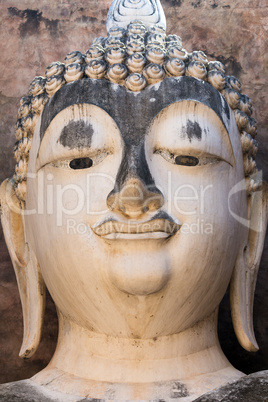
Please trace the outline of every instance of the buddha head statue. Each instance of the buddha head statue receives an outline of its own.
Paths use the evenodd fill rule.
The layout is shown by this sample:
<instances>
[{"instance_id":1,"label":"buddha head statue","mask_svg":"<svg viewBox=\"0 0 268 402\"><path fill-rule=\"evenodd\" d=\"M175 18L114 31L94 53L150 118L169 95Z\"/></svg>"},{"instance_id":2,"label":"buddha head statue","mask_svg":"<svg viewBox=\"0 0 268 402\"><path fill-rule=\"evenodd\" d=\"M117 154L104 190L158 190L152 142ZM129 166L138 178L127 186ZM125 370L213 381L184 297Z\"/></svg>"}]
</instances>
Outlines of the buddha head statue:
<instances>
[{"instance_id":1,"label":"buddha head statue","mask_svg":"<svg viewBox=\"0 0 268 402\"><path fill-rule=\"evenodd\" d=\"M108 37L95 39L84 55L78 51L69 53L63 62L50 63L43 77L35 77L26 96L21 99L16 126L15 175L1 185L2 223L7 243L16 274L23 308L24 336L20 356L26 358L32 356L39 344L44 312L46 286L56 304L59 320L59 337L56 351L48 367L34 377L33 381L50 389L66 394L105 399L160 399L181 397L189 401L209 390L243 375L228 362L220 348L217 336L217 313L219 304L230 284L232 320L239 343L250 352L258 349L253 330L252 313L255 283L263 245L266 224L267 194L265 184L259 180L255 160L257 150L255 121L252 117L252 104L250 98L241 92L241 84L235 77L225 75L224 65L218 61L209 61L202 51L186 52L178 35L167 35L164 13L158 0L113 0L107 19Z\"/></svg>"}]
</instances>

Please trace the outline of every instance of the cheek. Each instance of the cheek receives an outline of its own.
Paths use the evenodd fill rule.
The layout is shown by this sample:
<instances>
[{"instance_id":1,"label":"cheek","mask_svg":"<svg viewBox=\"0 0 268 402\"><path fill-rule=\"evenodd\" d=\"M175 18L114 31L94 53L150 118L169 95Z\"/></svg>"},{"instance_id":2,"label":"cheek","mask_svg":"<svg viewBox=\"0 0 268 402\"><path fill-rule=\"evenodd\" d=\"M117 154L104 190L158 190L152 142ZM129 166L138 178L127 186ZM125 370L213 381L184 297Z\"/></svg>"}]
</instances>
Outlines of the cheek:
<instances>
[{"instance_id":1,"label":"cheek","mask_svg":"<svg viewBox=\"0 0 268 402\"><path fill-rule=\"evenodd\" d=\"M39 171L35 180L29 180L27 191L27 208L33 211L36 211L39 216L43 215L51 222L58 226L69 217L77 218L77 220L86 221L90 220L99 215L104 215L108 213L106 201L107 197L114 187L117 170L120 164L120 158L111 158L99 167L92 169L71 170L60 169L48 166Z\"/></svg>"},{"instance_id":2,"label":"cheek","mask_svg":"<svg viewBox=\"0 0 268 402\"><path fill-rule=\"evenodd\" d=\"M228 194L235 181L233 169L227 163L221 162L220 163L197 167L185 167L175 165L167 162L158 155L154 155L151 161L150 169L157 186L163 193L165 198L165 207L179 218L185 221L191 220L191 216L197 216L213 214L220 214L226 212L226 206L228 210Z\"/></svg>"},{"instance_id":3,"label":"cheek","mask_svg":"<svg viewBox=\"0 0 268 402\"><path fill-rule=\"evenodd\" d=\"M236 256L238 243L235 239L243 237L243 228L233 211L239 211L239 216L246 217L247 211L246 195L244 191L239 191L232 195L233 190L237 184L241 179L239 171L233 168L228 164L224 162L194 168L180 167L163 161L156 155L152 158L150 168L152 173L157 187L161 189L165 199L164 209L182 224L179 234L175 238L178 243L177 246L181 249L191 250L194 244L199 251L199 257L196 259L203 259L204 255L210 254L212 259L211 264L218 264L220 259L228 260L228 255L223 255L218 251L223 248L228 251L229 255L233 255L232 260ZM186 243L182 248L182 242Z\"/></svg>"}]
</instances>

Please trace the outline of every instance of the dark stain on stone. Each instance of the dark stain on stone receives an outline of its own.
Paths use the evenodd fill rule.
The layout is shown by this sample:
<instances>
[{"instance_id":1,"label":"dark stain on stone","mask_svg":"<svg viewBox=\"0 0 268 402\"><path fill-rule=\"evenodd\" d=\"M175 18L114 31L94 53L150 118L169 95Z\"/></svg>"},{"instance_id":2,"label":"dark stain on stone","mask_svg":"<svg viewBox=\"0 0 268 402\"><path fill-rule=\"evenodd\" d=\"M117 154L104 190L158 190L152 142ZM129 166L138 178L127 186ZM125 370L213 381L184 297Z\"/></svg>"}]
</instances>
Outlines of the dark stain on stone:
<instances>
[{"instance_id":1,"label":"dark stain on stone","mask_svg":"<svg viewBox=\"0 0 268 402\"><path fill-rule=\"evenodd\" d=\"M243 70L241 64L234 58L236 57L231 56L227 58L222 55L216 55L212 53L207 55L223 63L225 66L226 75L233 75L239 79Z\"/></svg>"},{"instance_id":2,"label":"dark stain on stone","mask_svg":"<svg viewBox=\"0 0 268 402\"><path fill-rule=\"evenodd\" d=\"M193 24L192 25L192 30L199 39L201 41L206 42L210 36L210 30L205 27L199 25ZM205 51L206 50L203 45L203 51ZM195 8L199 6L194 7Z\"/></svg>"},{"instance_id":3,"label":"dark stain on stone","mask_svg":"<svg viewBox=\"0 0 268 402\"><path fill-rule=\"evenodd\" d=\"M124 149L124 153L121 164L119 168L115 182L115 186L111 193L108 195L111 195L120 192L120 191L123 186L123 185L127 179L127 177L129 174L129 162L130 164L129 158L130 156L128 151Z\"/></svg>"},{"instance_id":4,"label":"dark stain on stone","mask_svg":"<svg viewBox=\"0 0 268 402\"><path fill-rule=\"evenodd\" d=\"M51 20L44 18L43 20L45 24L47 30L48 29L49 31L51 36L56 37L60 36L59 35L59 30L58 32L59 26L59 19Z\"/></svg>"},{"instance_id":5,"label":"dark stain on stone","mask_svg":"<svg viewBox=\"0 0 268 402\"><path fill-rule=\"evenodd\" d=\"M210 8L214 9L218 7L218 0L213 0L210 5Z\"/></svg>"},{"instance_id":6,"label":"dark stain on stone","mask_svg":"<svg viewBox=\"0 0 268 402\"><path fill-rule=\"evenodd\" d=\"M190 141L191 141L192 138L196 138L200 141L202 137L202 130L198 122L193 122L188 120L187 123L187 134Z\"/></svg>"},{"instance_id":7,"label":"dark stain on stone","mask_svg":"<svg viewBox=\"0 0 268 402\"><path fill-rule=\"evenodd\" d=\"M172 6L176 6L180 7L182 5L183 1L184 0L167 0L167 2L171 3Z\"/></svg>"},{"instance_id":8,"label":"dark stain on stone","mask_svg":"<svg viewBox=\"0 0 268 402\"><path fill-rule=\"evenodd\" d=\"M16 16L19 14L17 13L21 13L22 12L15 7L9 7L8 10L9 15L12 16Z\"/></svg>"},{"instance_id":9,"label":"dark stain on stone","mask_svg":"<svg viewBox=\"0 0 268 402\"><path fill-rule=\"evenodd\" d=\"M11 7L7 9L9 10L10 15L18 17L24 20L20 25L19 27L20 37L24 37L27 35L32 35L38 33L40 29L40 23L42 15L42 13L37 10L25 9L27 10L20 10L15 7Z\"/></svg>"},{"instance_id":10,"label":"dark stain on stone","mask_svg":"<svg viewBox=\"0 0 268 402\"><path fill-rule=\"evenodd\" d=\"M20 37L23 38L29 35L35 35L40 33L40 23L44 23L46 28L49 31L50 35L54 37L58 35L58 27L59 21L58 19L52 20L47 19L42 16L42 12L38 10L29 9L21 10L15 7L9 7L8 9L9 15L20 18L22 21L19 27Z\"/></svg>"},{"instance_id":11,"label":"dark stain on stone","mask_svg":"<svg viewBox=\"0 0 268 402\"><path fill-rule=\"evenodd\" d=\"M60 111L75 104L90 104L98 106L109 114L117 124L126 145L140 145L144 139L145 133L156 116L165 108L173 103L190 99L194 101L201 102L213 110L221 120L223 124L225 124L221 114L225 112L222 102L226 103L218 91L209 84L191 77L184 77L178 80L173 78L168 78L162 81L159 88L151 85L139 93L135 94L127 90L121 86L115 86L107 80L98 80L82 79L66 85L54 94L47 103L43 111L40 130L41 140L52 120ZM157 100L151 103L151 99Z\"/></svg>"},{"instance_id":12,"label":"dark stain on stone","mask_svg":"<svg viewBox=\"0 0 268 402\"><path fill-rule=\"evenodd\" d=\"M153 192L159 193L159 192L154 185L155 184L152 176L148 166L145 154L145 150L144 145L139 149L139 154L137 160L137 173L138 177L142 178L148 189Z\"/></svg>"},{"instance_id":13,"label":"dark stain on stone","mask_svg":"<svg viewBox=\"0 0 268 402\"><path fill-rule=\"evenodd\" d=\"M182 4L183 0L172 0L172 4L175 5L177 5L179 8Z\"/></svg>"},{"instance_id":14,"label":"dark stain on stone","mask_svg":"<svg viewBox=\"0 0 268 402\"><path fill-rule=\"evenodd\" d=\"M195 138L199 141L201 140L202 136L202 130L198 122L195 121L195 122L188 120L187 119L186 127L184 126L183 125L182 130L183 134L187 136L190 142L191 142L193 138Z\"/></svg>"},{"instance_id":15,"label":"dark stain on stone","mask_svg":"<svg viewBox=\"0 0 268 402\"><path fill-rule=\"evenodd\" d=\"M92 137L94 130L90 123L86 123L86 122L82 120L72 121L67 124L63 129L60 136L59 141L63 146L71 149L78 148L85 148L91 146Z\"/></svg>"},{"instance_id":16,"label":"dark stain on stone","mask_svg":"<svg viewBox=\"0 0 268 402\"><path fill-rule=\"evenodd\" d=\"M224 112L228 119L230 119L230 108L227 102L225 102L223 106L223 108Z\"/></svg>"},{"instance_id":17,"label":"dark stain on stone","mask_svg":"<svg viewBox=\"0 0 268 402\"><path fill-rule=\"evenodd\" d=\"M197 0L191 3L191 4L193 8L197 8L201 6L201 0Z\"/></svg>"},{"instance_id":18,"label":"dark stain on stone","mask_svg":"<svg viewBox=\"0 0 268 402\"><path fill-rule=\"evenodd\" d=\"M85 16L81 16L81 17L76 19L75 22L84 23L93 23L97 21L97 18L93 17Z\"/></svg>"},{"instance_id":19,"label":"dark stain on stone","mask_svg":"<svg viewBox=\"0 0 268 402\"><path fill-rule=\"evenodd\" d=\"M230 5L226 5L222 6L222 8L229 9L231 8Z\"/></svg>"},{"instance_id":20,"label":"dark stain on stone","mask_svg":"<svg viewBox=\"0 0 268 402\"><path fill-rule=\"evenodd\" d=\"M177 381L178 382L174 382L172 388L170 396L170 398L174 399L179 398L185 397L189 396L188 390L184 384Z\"/></svg>"},{"instance_id":21,"label":"dark stain on stone","mask_svg":"<svg viewBox=\"0 0 268 402\"><path fill-rule=\"evenodd\" d=\"M69 12L67 8L65 8L61 9L61 13L60 11L61 16L66 17L68 16L69 18Z\"/></svg>"},{"instance_id":22,"label":"dark stain on stone","mask_svg":"<svg viewBox=\"0 0 268 402\"><path fill-rule=\"evenodd\" d=\"M209 392L204 394L195 400L197 402L209 402L222 401L235 402L240 401L253 402L260 401L264 402L268 400L268 374L266 370L262 371L245 376L237 380L225 385L219 387Z\"/></svg>"},{"instance_id":23,"label":"dark stain on stone","mask_svg":"<svg viewBox=\"0 0 268 402\"><path fill-rule=\"evenodd\" d=\"M115 182L115 187L109 195L113 195L120 192L124 186L127 181L132 178L136 178L140 179L147 189L152 192L156 194L160 194L160 191L156 187L152 176L145 156L144 145L144 138L139 146L135 146L125 145L124 154Z\"/></svg>"}]
</instances>

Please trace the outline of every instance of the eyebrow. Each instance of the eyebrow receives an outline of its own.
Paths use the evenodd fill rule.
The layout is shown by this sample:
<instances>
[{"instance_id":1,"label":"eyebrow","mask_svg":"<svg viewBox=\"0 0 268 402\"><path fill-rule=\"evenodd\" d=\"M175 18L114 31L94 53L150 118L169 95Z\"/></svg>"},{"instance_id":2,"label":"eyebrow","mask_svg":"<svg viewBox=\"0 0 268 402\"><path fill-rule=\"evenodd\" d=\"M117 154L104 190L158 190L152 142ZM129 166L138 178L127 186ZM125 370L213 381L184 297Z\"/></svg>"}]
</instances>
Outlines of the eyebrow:
<instances>
[{"instance_id":1,"label":"eyebrow","mask_svg":"<svg viewBox=\"0 0 268 402\"><path fill-rule=\"evenodd\" d=\"M160 82L159 85L149 86L143 91L136 93L127 90L122 86L116 85L107 80L100 80L82 79L66 85L54 94L47 103L42 114L40 132L41 141L50 124L55 116L64 109L75 104L90 104L98 106L109 114L114 119L126 141L129 141L138 143L144 135L144 130L163 109L173 103L185 100L192 100L205 104L216 113L222 122L228 134L228 124L230 120L230 113L228 104L218 91L209 84L191 77L185 76L178 79L169 77Z\"/></svg>"}]
</instances>

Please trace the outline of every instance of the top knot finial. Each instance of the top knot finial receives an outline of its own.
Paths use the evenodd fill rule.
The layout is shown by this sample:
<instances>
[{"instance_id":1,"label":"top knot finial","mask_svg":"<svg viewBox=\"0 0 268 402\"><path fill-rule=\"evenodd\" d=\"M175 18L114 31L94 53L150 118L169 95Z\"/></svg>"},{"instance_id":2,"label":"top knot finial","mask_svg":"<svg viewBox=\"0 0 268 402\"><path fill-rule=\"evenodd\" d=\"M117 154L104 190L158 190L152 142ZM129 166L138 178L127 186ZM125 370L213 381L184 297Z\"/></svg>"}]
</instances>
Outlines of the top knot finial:
<instances>
[{"instance_id":1,"label":"top knot finial","mask_svg":"<svg viewBox=\"0 0 268 402\"><path fill-rule=\"evenodd\" d=\"M165 30L166 28L166 20L164 12L160 2L160 0L113 0L107 16L107 31L109 32L110 28L114 26L118 26L124 28L126 28L131 21L136 20L142 21L147 27L153 24L158 24L162 25Z\"/></svg>"}]
</instances>

